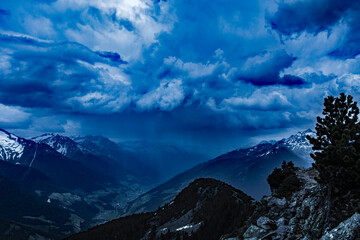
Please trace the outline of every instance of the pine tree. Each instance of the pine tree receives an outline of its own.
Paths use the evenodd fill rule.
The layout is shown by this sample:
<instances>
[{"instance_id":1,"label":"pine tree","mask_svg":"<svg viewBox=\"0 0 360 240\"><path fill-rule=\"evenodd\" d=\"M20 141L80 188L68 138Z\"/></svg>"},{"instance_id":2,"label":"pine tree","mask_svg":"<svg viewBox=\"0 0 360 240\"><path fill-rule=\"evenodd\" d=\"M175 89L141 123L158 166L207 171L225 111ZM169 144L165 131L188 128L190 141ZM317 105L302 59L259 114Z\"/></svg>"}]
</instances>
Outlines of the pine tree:
<instances>
[{"instance_id":1,"label":"pine tree","mask_svg":"<svg viewBox=\"0 0 360 240\"><path fill-rule=\"evenodd\" d=\"M352 96L341 93L339 97L328 96L324 101L323 117L317 117L316 132L316 137L307 136L307 138L313 146L314 154L311 155L315 162L313 165L319 172L319 178L317 179L319 183L327 184L331 189L338 193L344 193L356 189L360 187L360 125L358 119L359 109L354 101Z\"/></svg>"},{"instance_id":2,"label":"pine tree","mask_svg":"<svg viewBox=\"0 0 360 240\"><path fill-rule=\"evenodd\" d=\"M267 180L270 186L271 190L271 192L280 197L287 197L291 196L292 193L299 190L301 183L297 176L296 177L295 168L293 162L289 162L283 161L281 168L275 168L272 173L268 176Z\"/></svg>"}]
</instances>

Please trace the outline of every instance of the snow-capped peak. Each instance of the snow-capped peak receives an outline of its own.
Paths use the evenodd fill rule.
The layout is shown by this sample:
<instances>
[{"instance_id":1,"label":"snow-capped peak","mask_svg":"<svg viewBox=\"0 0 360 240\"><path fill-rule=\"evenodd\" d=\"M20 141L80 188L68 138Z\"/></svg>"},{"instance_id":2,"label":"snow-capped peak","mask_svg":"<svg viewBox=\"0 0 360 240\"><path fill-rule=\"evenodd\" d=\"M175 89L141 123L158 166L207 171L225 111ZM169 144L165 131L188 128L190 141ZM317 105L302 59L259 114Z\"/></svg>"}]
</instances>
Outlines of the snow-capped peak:
<instances>
[{"instance_id":1,"label":"snow-capped peak","mask_svg":"<svg viewBox=\"0 0 360 240\"><path fill-rule=\"evenodd\" d=\"M32 138L32 140L40 143L44 143L48 145L63 155L66 156L69 151L69 149L76 148L76 144L71 138L64 136L56 134L51 133L47 133L40 136Z\"/></svg>"},{"instance_id":2,"label":"snow-capped peak","mask_svg":"<svg viewBox=\"0 0 360 240\"><path fill-rule=\"evenodd\" d=\"M286 139L281 139L283 140L279 141L285 144L292 150L299 148L305 148L312 147L306 137L309 136L315 136L315 132L314 132L310 129L307 130L302 132L298 132L297 134L293 135Z\"/></svg>"},{"instance_id":3,"label":"snow-capped peak","mask_svg":"<svg viewBox=\"0 0 360 240\"><path fill-rule=\"evenodd\" d=\"M0 159L4 161L14 161L18 159L22 156L24 150L24 146L22 143L22 139L4 130L0 129Z\"/></svg>"},{"instance_id":4,"label":"snow-capped peak","mask_svg":"<svg viewBox=\"0 0 360 240\"><path fill-rule=\"evenodd\" d=\"M306 129L308 130L302 132L298 132L298 133L289 137L290 138L283 139L276 144L278 144L286 147L291 150L296 154L306 159L311 160L310 155L311 152L312 154L312 146L306 137L309 136L315 137L315 132L310 129Z\"/></svg>"},{"instance_id":5,"label":"snow-capped peak","mask_svg":"<svg viewBox=\"0 0 360 240\"><path fill-rule=\"evenodd\" d=\"M258 145L265 144L272 144L273 145L278 141L274 140L265 140L261 141Z\"/></svg>"},{"instance_id":6,"label":"snow-capped peak","mask_svg":"<svg viewBox=\"0 0 360 240\"><path fill-rule=\"evenodd\" d=\"M73 141L77 143L80 149L84 152L92 153L93 154L102 157L104 157L112 159L117 159L118 157L117 155L120 147L114 142L107 138L102 136L94 136L89 135L85 136L76 136L70 137Z\"/></svg>"},{"instance_id":7,"label":"snow-capped peak","mask_svg":"<svg viewBox=\"0 0 360 240\"><path fill-rule=\"evenodd\" d=\"M55 136L55 134L51 133L45 133L45 134L31 138L31 140L32 140L39 143L44 141L45 140L46 140Z\"/></svg>"}]
</instances>

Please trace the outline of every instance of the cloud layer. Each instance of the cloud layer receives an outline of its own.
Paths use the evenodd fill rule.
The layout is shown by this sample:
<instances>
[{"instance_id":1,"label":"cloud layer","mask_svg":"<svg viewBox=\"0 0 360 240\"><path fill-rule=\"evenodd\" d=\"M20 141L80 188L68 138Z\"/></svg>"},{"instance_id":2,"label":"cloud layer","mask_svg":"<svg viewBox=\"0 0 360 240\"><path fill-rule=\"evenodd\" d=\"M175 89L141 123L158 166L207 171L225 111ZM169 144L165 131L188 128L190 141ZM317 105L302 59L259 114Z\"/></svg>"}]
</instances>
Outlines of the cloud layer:
<instances>
[{"instance_id":1,"label":"cloud layer","mask_svg":"<svg viewBox=\"0 0 360 240\"><path fill-rule=\"evenodd\" d=\"M162 131L170 131L174 140L185 134L184 141L201 136L199 140L209 139L207 135L228 137L225 132L234 132L246 134L260 134L280 132L312 126L315 116L321 112L322 98L328 95L336 95L343 91L359 98L360 50L360 5L358 1L322 0L268 1L213 1L197 0L190 3L186 1L104 0L73 0L31 1L15 0L0 3L0 126L32 131L91 132L91 126L104 122L118 131L110 131L113 136L120 138L127 130L137 132L135 137L157 136ZM151 123L143 125L157 130L139 130L137 124L144 118ZM133 124L124 122L123 119L132 119ZM117 121L127 127L116 126Z\"/></svg>"}]
</instances>

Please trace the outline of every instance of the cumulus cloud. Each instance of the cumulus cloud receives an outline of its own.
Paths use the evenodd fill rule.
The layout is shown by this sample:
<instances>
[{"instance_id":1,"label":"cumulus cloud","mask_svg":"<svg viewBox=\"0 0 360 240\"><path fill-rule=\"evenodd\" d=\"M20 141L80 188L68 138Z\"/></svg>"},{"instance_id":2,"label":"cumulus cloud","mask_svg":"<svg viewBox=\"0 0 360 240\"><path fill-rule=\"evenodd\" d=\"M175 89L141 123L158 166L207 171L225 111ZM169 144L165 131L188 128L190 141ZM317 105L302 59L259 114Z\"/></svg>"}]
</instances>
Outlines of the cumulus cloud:
<instances>
[{"instance_id":1,"label":"cumulus cloud","mask_svg":"<svg viewBox=\"0 0 360 240\"><path fill-rule=\"evenodd\" d=\"M233 97L225 99L222 101L221 105L228 106L232 109L239 109L237 108L243 109L266 110L270 110L274 111L283 109L291 107L291 105L285 96L279 92L275 91L270 92L266 94L262 93L260 90L256 90L251 96L247 97Z\"/></svg>"},{"instance_id":2,"label":"cumulus cloud","mask_svg":"<svg viewBox=\"0 0 360 240\"><path fill-rule=\"evenodd\" d=\"M171 110L175 108L175 107L179 106L184 99L185 95L184 93L184 89L182 85L182 81L178 79L171 80L163 80L158 88L154 89L140 97L140 98L136 103L138 108L143 109L152 110L150 109Z\"/></svg>"},{"instance_id":3,"label":"cumulus cloud","mask_svg":"<svg viewBox=\"0 0 360 240\"><path fill-rule=\"evenodd\" d=\"M70 40L81 43L95 50L103 50L115 52L119 52L127 61L141 58L143 48L157 42L156 36L162 32L168 32L172 26L172 22L163 20L161 15L155 15L153 2L141 0L115 0L107 1L95 0L91 1L59 0L54 3L53 7L58 10L60 14L67 10L80 12L78 21L75 28L70 28L65 31L66 37ZM163 8L162 11L164 12L167 10Z\"/></svg>"},{"instance_id":4,"label":"cumulus cloud","mask_svg":"<svg viewBox=\"0 0 360 240\"><path fill-rule=\"evenodd\" d=\"M31 114L25 111L25 109L18 107L8 106L1 104L0 105L0 124L5 125L16 125L20 123L22 123L28 120L31 115Z\"/></svg>"},{"instance_id":5,"label":"cumulus cloud","mask_svg":"<svg viewBox=\"0 0 360 240\"><path fill-rule=\"evenodd\" d=\"M169 67L173 67L176 69L185 73L185 76L187 76L191 78L199 78L211 75L213 73L216 68L218 64L209 64L211 63L204 64L200 63L186 62L185 63L180 59L178 59L174 57L169 57L164 59L164 64Z\"/></svg>"}]
</instances>

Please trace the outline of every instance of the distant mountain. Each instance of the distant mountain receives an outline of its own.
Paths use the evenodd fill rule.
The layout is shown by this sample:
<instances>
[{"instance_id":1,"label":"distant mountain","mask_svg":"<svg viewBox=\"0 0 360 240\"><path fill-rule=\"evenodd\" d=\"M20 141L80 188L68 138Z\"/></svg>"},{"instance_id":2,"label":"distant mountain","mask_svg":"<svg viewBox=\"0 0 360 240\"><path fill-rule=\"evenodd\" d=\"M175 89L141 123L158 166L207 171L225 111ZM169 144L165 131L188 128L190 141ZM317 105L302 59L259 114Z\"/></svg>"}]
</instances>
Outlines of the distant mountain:
<instances>
[{"instance_id":1,"label":"distant mountain","mask_svg":"<svg viewBox=\"0 0 360 240\"><path fill-rule=\"evenodd\" d=\"M157 168L152 163L147 161L145 162L138 159L137 155L132 154L127 150L122 148L117 144L109 139L102 136L92 136L88 135L83 137L79 136L75 137L71 137L80 147L84 151L86 151L103 159L107 159L121 167L127 174L134 176L139 179L144 180L144 183L151 184L152 186L156 185L159 181L159 173Z\"/></svg>"},{"instance_id":2,"label":"distant mountain","mask_svg":"<svg viewBox=\"0 0 360 240\"><path fill-rule=\"evenodd\" d=\"M227 183L243 191L253 197L259 199L264 195L270 194L270 190L266 181L267 177L275 167L279 167L283 161L293 161L296 166L310 167L311 161L308 156L311 151L311 146L306 139L306 135L314 134L310 129L277 142L275 144L267 143L244 149L240 149L227 153L207 162L198 165L174 177L166 182L135 199L124 211L125 215L133 213L152 211L172 199L185 187L191 182L196 179L205 177L218 179Z\"/></svg>"},{"instance_id":3,"label":"distant mountain","mask_svg":"<svg viewBox=\"0 0 360 240\"><path fill-rule=\"evenodd\" d=\"M192 233L193 239L197 239L218 240L224 234L231 233L233 229L240 228L251 215L255 207L253 199L242 192L222 182L212 179L198 179L192 183L179 193L174 200L163 206L154 212L138 214L118 219L66 238L69 240L85 240L106 239L110 240L121 239L131 240L148 239L183 239Z\"/></svg>"},{"instance_id":4,"label":"distant mountain","mask_svg":"<svg viewBox=\"0 0 360 240\"><path fill-rule=\"evenodd\" d=\"M58 185L73 189L79 188L85 190L92 190L102 188L104 184L113 183L114 179L105 175L97 173L85 166L62 155L48 145L21 138L7 132L7 131L0 129L0 144L1 154L0 159L7 162L33 168L38 170L48 177Z\"/></svg>"},{"instance_id":5,"label":"distant mountain","mask_svg":"<svg viewBox=\"0 0 360 240\"><path fill-rule=\"evenodd\" d=\"M45 144L41 143L37 143L33 141L18 137L3 130L0 130L1 143L0 148L2 149L1 160L11 163L33 168L38 170L58 184L64 186L72 188L85 188L83 189L100 187L99 183L106 182L111 182L111 179L96 174L87 168L74 161L67 158L57 152L52 148Z\"/></svg>"},{"instance_id":6,"label":"distant mountain","mask_svg":"<svg viewBox=\"0 0 360 240\"><path fill-rule=\"evenodd\" d=\"M84 146L81 144L68 137L55 134L45 134L31 139L39 143L43 143L48 145L64 156L69 158L75 161L79 162L88 168L98 173L110 176L117 179L121 180L125 179L127 174L129 174L127 170L122 167L118 161L103 156L100 149L89 146Z\"/></svg>"},{"instance_id":7,"label":"distant mountain","mask_svg":"<svg viewBox=\"0 0 360 240\"><path fill-rule=\"evenodd\" d=\"M277 145L284 146L295 153L295 154L304 159L307 163L308 164L300 164L303 166L311 166L311 165L313 161L311 157L310 158L310 154L312 151L312 146L306 138L307 134L313 137L316 135L315 132L310 129L307 130L302 132L296 133L298 134L293 135L286 139L283 139L277 143L279 144Z\"/></svg>"},{"instance_id":8,"label":"distant mountain","mask_svg":"<svg viewBox=\"0 0 360 240\"><path fill-rule=\"evenodd\" d=\"M32 163L26 163L20 162L21 157L22 158L25 148L31 143L25 139L21 138L18 137L4 130L0 129L0 159L4 161L10 162L14 164L18 164L29 165Z\"/></svg>"},{"instance_id":9,"label":"distant mountain","mask_svg":"<svg viewBox=\"0 0 360 240\"><path fill-rule=\"evenodd\" d=\"M120 164L114 160L96 155L90 150L86 149L70 138L58 135L48 134L30 140L19 137L4 130L0 129L0 176L27 192L27 194L34 195L38 202L68 210L74 222L72 228L78 230L116 218L120 215L120 211L128 201L132 200L144 192L145 186L149 188L150 184L131 175L125 170L121 168ZM13 208L20 208L18 200L15 195L10 194L8 203L13 202ZM0 229L4 227L2 223L8 226L7 221L1 221L0 213ZM20 220L13 220L11 224L23 224ZM38 210L38 214L42 215L43 211Z\"/></svg>"},{"instance_id":10,"label":"distant mountain","mask_svg":"<svg viewBox=\"0 0 360 240\"><path fill-rule=\"evenodd\" d=\"M69 157L76 153L77 151L83 152L79 147L76 142L74 142L71 138L57 134L51 133L47 133L45 134L31 138L31 140L32 140L39 143L44 143L50 146L57 151L63 155Z\"/></svg>"},{"instance_id":11,"label":"distant mountain","mask_svg":"<svg viewBox=\"0 0 360 240\"><path fill-rule=\"evenodd\" d=\"M135 157L141 161L145 163L150 164L157 170L159 178L163 181L167 180L176 175L208 159L204 156L200 154L187 151L176 146L171 144L163 143L152 143L142 140L144 141L135 141L123 142L119 143L119 146L130 153Z\"/></svg>"},{"instance_id":12,"label":"distant mountain","mask_svg":"<svg viewBox=\"0 0 360 240\"><path fill-rule=\"evenodd\" d=\"M129 181L138 179L144 187L152 187L197 164L206 160L204 156L186 151L170 144L157 143L153 143L142 141L125 142L117 144L107 138L100 136L78 136L68 137L55 134L49 133L30 139L39 143L45 143L63 155L73 160L81 163L92 170L115 178L121 181Z\"/></svg>"}]
</instances>

